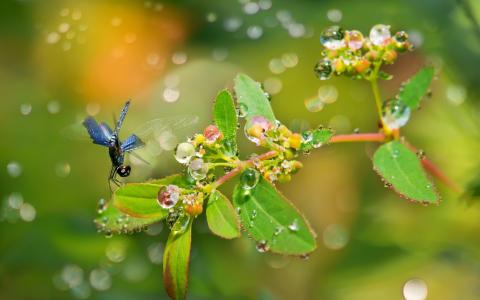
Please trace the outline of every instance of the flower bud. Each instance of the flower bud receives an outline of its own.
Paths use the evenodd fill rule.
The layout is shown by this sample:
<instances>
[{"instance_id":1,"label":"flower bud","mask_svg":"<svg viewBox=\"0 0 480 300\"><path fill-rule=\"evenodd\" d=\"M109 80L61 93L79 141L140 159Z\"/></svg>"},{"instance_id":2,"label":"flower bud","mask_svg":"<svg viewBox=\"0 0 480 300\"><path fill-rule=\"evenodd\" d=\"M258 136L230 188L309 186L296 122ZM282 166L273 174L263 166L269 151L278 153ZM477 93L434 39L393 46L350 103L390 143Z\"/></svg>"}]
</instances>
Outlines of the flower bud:
<instances>
[{"instance_id":1,"label":"flower bud","mask_svg":"<svg viewBox=\"0 0 480 300\"><path fill-rule=\"evenodd\" d=\"M288 140L290 147L296 150L298 150L299 149L301 145L302 139L301 135L297 133L293 133L288 139Z\"/></svg>"},{"instance_id":2,"label":"flower bud","mask_svg":"<svg viewBox=\"0 0 480 300\"><path fill-rule=\"evenodd\" d=\"M339 58L338 58L333 61L333 66L336 73L339 74L343 73L346 69L345 63L344 63L343 59Z\"/></svg>"},{"instance_id":3,"label":"flower bud","mask_svg":"<svg viewBox=\"0 0 480 300\"><path fill-rule=\"evenodd\" d=\"M354 67L355 69L358 73L362 73L369 68L371 64L370 61L364 58L361 59L355 62Z\"/></svg>"},{"instance_id":4,"label":"flower bud","mask_svg":"<svg viewBox=\"0 0 480 300\"><path fill-rule=\"evenodd\" d=\"M394 62L397 58L397 52L394 50L387 50L383 55L382 59L387 63L390 64Z\"/></svg>"},{"instance_id":5,"label":"flower bud","mask_svg":"<svg viewBox=\"0 0 480 300\"><path fill-rule=\"evenodd\" d=\"M213 143L223 138L223 136L221 132L219 130L217 126L213 125L210 125L206 127L204 131L204 135L208 143Z\"/></svg>"}]
</instances>

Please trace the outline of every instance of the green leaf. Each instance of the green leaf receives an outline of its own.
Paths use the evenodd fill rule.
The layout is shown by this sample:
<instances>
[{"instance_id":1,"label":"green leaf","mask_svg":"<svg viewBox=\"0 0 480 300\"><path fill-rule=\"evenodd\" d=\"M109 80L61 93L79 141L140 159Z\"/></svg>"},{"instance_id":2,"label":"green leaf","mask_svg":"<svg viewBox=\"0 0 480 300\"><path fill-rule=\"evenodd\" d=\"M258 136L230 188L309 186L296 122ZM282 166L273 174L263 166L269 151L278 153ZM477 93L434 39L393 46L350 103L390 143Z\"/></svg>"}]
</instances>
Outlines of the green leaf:
<instances>
[{"instance_id":1,"label":"green leaf","mask_svg":"<svg viewBox=\"0 0 480 300\"><path fill-rule=\"evenodd\" d=\"M304 151L309 151L315 148L320 148L323 144L327 143L334 134L334 131L328 128L319 128L312 130L306 131L302 133L302 139L301 150Z\"/></svg>"},{"instance_id":2,"label":"green leaf","mask_svg":"<svg viewBox=\"0 0 480 300\"><path fill-rule=\"evenodd\" d=\"M373 157L374 170L398 193L409 200L421 202L426 204L439 202L439 197L435 190L434 186L427 177L425 172L418 157L404 145L397 141L391 141L378 148Z\"/></svg>"},{"instance_id":3,"label":"green leaf","mask_svg":"<svg viewBox=\"0 0 480 300\"><path fill-rule=\"evenodd\" d=\"M234 82L234 88L240 108L246 115L247 122L247 126L249 126L252 117L259 116L263 116L267 120L274 124L276 120L268 98L262 89L259 83L255 81L247 75L243 74L236 75Z\"/></svg>"},{"instance_id":4,"label":"green leaf","mask_svg":"<svg viewBox=\"0 0 480 300\"><path fill-rule=\"evenodd\" d=\"M216 190L215 190L209 195L208 203L206 209L206 216L209 228L215 234L226 239L231 239L235 238L240 237L240 224L238 216L234 208L230 202L223 194Z\"/></svg>"},{"instance_id":5,"label":"green leaf","mask_svg":"<svg viewBox=\"0 0 480 300\"><path fill-rule=\"evenodd\" d=\"M254 188L249 190L244 188L239 184L235 187L233 199L235 207L239 209L241 221L244 227L257 242L257 246L275 253L290 255L303 255L315 250L316 246L315 235L307 221L290 202L277 191L275 187L262 177L260 177L259 181Z\"/></svg>"},{"instance_id":6,"label":"green leaf","mask_svg":"<svg viewBox=\"0 0 480 300\"><path fill-rule=\"evenodd\" d=\"M116 234L131 233L136 231L141 230L147 226L160 221L163 217L163 215L158 217L148 218L136 218L129 216L125 214L114 206L109 204L105 210L95 219L95 223L97 226L98 230L107 234Z\"/></svg>"},{"instance_id":7,"label":"green leaf","mask_svg":"<svg viewBox=\"0 0 480 300\"><path fill-rule=\"evenodd\" d=\"M232 150L236 151L236 133L238 120L237 119L237 115L233 99L231 95L228 90L222 90L217 96L215 101L214 110L214 117L215 123L224 136L224 139L230 142L234 149Z\"/></svg>"},{"instance_id":8,"label":"green leaf","mask_svg":"<svg viewBox=\"0 0 480 300\"><path fill-rule=\"evenodd\" d=\"M427 92L434 76L434 67L427 67L422 69L409 79L404 85L398 96L400 100L413 110L417 108L422 98Z\"/></svg>"},{"instance_id":9,"label":"green leaf","mask_svg":"<svg viewBox=\"0 0 480 300\"><path fill-rule=\"evenodd\" d=\"M188 276L190 256L191 246L191 232L192 222L190 222L185 232L178 234L170 233L165 248L163 260L163 279L165 288L167 293L171 299L186 299L188 280Z\"/></svg>"},{"instance_id":10,"label":"green leaf","mask_svg":"<svg viewBox=\"0 0 480 300\"><path fill-rule=\"evenodd\" d=\"M117 189L114 194L113 199L113 205L126 214L135 218L162 219L166 217L168 212L159 205L157 201L157 196L161 186L173 184L183 187L189 187L190 185L186 179L186 178L180 175L173 175L168 177L143 183L137 183L127 184Z\"/></svg>"}]
</instances>

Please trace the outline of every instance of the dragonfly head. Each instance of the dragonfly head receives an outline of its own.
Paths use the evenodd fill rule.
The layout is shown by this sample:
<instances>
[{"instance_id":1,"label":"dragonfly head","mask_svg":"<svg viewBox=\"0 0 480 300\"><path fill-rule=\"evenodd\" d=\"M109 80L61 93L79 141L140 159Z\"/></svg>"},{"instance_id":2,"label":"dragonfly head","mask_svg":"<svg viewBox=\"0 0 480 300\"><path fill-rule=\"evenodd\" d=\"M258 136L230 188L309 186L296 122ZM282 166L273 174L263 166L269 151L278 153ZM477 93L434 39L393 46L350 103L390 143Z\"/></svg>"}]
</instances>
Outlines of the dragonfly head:
<instances>
[{"instance_id":1,"label":"dragonfly head","mask_svg":"<svg viewBox=\"0 0 480 300\"><path fill-rule=\"evenodd\" d=\"M128 165L121 165L117 170L117 174L121 176L121 177L125 177L129 176L129 175L131 171L131 167Z\"/></svg>"}]
</instances>

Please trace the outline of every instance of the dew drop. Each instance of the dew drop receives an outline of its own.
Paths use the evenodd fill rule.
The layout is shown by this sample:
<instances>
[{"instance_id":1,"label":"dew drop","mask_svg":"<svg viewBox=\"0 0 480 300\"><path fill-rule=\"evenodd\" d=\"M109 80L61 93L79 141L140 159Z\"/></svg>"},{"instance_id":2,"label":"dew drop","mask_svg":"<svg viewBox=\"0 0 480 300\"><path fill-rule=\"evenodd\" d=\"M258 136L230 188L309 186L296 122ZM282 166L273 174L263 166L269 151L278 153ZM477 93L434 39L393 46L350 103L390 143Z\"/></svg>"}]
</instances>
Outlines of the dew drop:
<instances>
[{"instance_id":1,"label":"dew drop","mask_svg":"<svg viewBox=\"0 0 480 300\"><path fill-rule=\"evenodd\" d=\"M248 27L246 32L247 36L251 39L259 39L263 34L263 29L261 26L255 25L253 25Z\"/></svg>"},{"instance_id":2,"label":"dew drop","mask_svg":"<svg viewBox=\"0 0 480 300\"><path fill-rule=\"evenodd\" d=\"M294 220L293 221L293 222L288 225L288 229L293 232L297 232L299 229L298 220L296 219Z\"/></svg>"},{"instance_id":3,"label":"dew drop","mask_svg":"<svg viewBox=\"0 0 480 300\"><path fill-rule=\"evenodd\" d=\"M163 254L164 252L162 243L158 242L159 243L154 243L148 246L147 251L149 259L153 264L160 265L163 263Z\"/></svg>"},{"instance_id":4,"label":"dew drop","mask_svg":"<svg viewBox=\"0 0 480 300\"><path fill-rule=\"evenodd\" d=\"M315 73L317 77L321 80L326 80L330 78L331 78L333 71L331 63L329 60L321 60L315 65L314 70Z\"/></svg>"},{"instance_id":5,"label":"dew drop","mask_svg":"<svg viewBox=\"0 0 480 300\"><path fill-rule=\"evenodd\" d=\"M243 172L240 178L240 181L242 185L242 188L246 190L250 190L254 188L257 184L260 178L260 175L258 171L254 169L250 168Z\"/></svg>"},{"instance_id":6,"label":"dew drop","mask_svg":"<svg viewBox=\"0 0 480 300\"><path fill-rule=\"evenodd\" d=\"M159 190L158 194L157 195L157 201L160 206L165 209L169 209L176 205L180 197L180 189L175 185L169 185L167 186L162 186Z\"/></svg>"},{"instance_id":7,"label":"dew drop","mask_svg":"<svg viewBox=\"0 0 480 300\"><path fill-rule=\"evenodd\" d=\"M383 112L382 119L390 129L397 129L406 125L409 120L410 116L410 108L401 101L393 99L388 101L384 102L383 107Z\"/></svg>"},{"instance_id":8,"label":"dew drop","mask_svg":"<svg viewBox=\"0 0 480 300\"><path fill-rule=\"evenodd\" d=\"M22 203L19 209L19 214L22 220L26 222L31 222L35 219L36 215L36 210L31 204L27 203Z\"/></svg>"},{"instance_id":9,"label":"dew drop","mask_svg":"<svg viewBox=\"0 0 480 300\"><path fill-rule=\"evenodd\" d=\"M179 99L180 95L180 91L178 89L172 88L165 88L163 92L163 97L165 101L170 103L175 102Z\"/></svg>"},{"instance_id":10,"label":"dew drop","mask_svg":"<svg viewBox=\"0 0 480 300\"><path fill-rule=\"evenodd\" d=\"M180 216L176 221L174 225L172 226L171 231L172 234L177 235L184 233L187 229L189 225L191 217L190 216L185 214L185 215Z\"/></svg>"},{"instance_id":11,"label":"dew drop","mask_svg":"<svg viewBox=\"0 0 480 300\"><path fill-rule=\"evenodd\" d=\"M91 271L89 278L90 283L93 288L97 290L102 291L108 290L111 286L112 283L111 276L106 270L102 269L95 269Z\"/></svg>"},{"instance_id":12,"label":"dew drop","mask_svg":"<svg viewBox=\"0 0 480 300\"><path fill-rule=\"evenodd\" d=\"M338 250L346 246L349 240L349 235L347 230L342 226L338 224L332 224L328 226L324 229L323 236L323 241L325 246L330 249L334 250Z\"/></svg>"},{"instance_id":13,"label":"dew drop","mask_svg":"<svg viewBox=\"0 0 480 300\"><path fill-rule=\"evenodd\" d=\"M377 46L381 46L385 44L391 36L390 30L390 26L382 24L377 24L371 28L369 36L370 40L373 44Z\"/></svg>"},{"instance_id":14,"label":"dew drop","mask_svg":"<svg viewBox=\"0 0 480 300\"><path fill-rule=\"evenodd\" d=\"M208 171L208 164L204 163L203 159L199 158L195 158L190 161L189 165L188 170L189 175L196 180L200 180L204 179L207 175Z\"/></svg>"},{"instance_id":15,"label":"dew drop","mask_svg":"<svg viewBox=\"0 0 480 300\"><path fill-rule=\"evenodd\" d=\"M407 281L404 285L403 289L403 293L405 300L424 300L427 298L428 292L428 288L426 284L423 280L419 279L412 279Z\"/></svg>"},{"instance_id":16,"label":"dew drop","mask_svg":"<svg viewBox=\"0 0 480 300\"><path fill-rule=\"evenodd\" d=\"M270 248L267 241L265 240L260 240L262 241L257 242L256 247L257 251L261 253L265 253L265 252L269 251Z\"/></svg>"},{"instance_id":17,"label":"dew drop","mask_svg":"<svg viewBox=\"0 0 480 300\"><path fill-rule=\"evenodd\" d=\"M239 105L238 112L238 116L241 118L245 118L247 116L248 112L248 108L244 103L240 103Z\"/></svg>"},{"instance_id":18,"label":"dew drop","mask_svg":"<svg viewBox=\"0 0 480 300\"><path fill-rule=\"evenodd\" d=\"M20 106L20 111L22 115L29 115L31 113L32 109L32 105L28 103L26 103L21 105Z\"/></svg>"},{"instance_id":19,"label":"dew drop","mask_svg":"<svg viewBox=\"0 0 480 300\"><path fill-rule=\"evenodd\" d=\"M106 207L106 200L104 198L100 198L102 199L99 199L97 206L97 210L98 214L101 214L105 211Z\"/></svg>"},{"instance_id":20,"label":"dew drop","mask_svg":"<svg viewBox=\"0 0 480 300\"><path fill-rule=\"evenodd\" d=\"M21 165L16 161L12 161L8 163L6 167L7 172L11 177L15 178L19 177L22 173L23 169Z\"/></svg>"},{"instance_id":21,"label":"dew drop","mask_svg":"<svg viewBox=\"0 0 480 300\"><path fill-rule=\"evenodd\" d=\"M179 163L183 164L187 164L195 153L195 147L190 143L188 143L184 142L177 145L175 152L175 158Z\"/></svg>"},{"instance_id":22,"label":"dew drop","mask_svg":"<svg viewBox=\"0 0 480 300\"><path fill-rule=\"evenodd\" d=\"M346 36L347 41L347 45L351 50L355 51L360 49L363 47L364 39L363 35L360 31L354 30L347 32L347 38Z\"/></svg>"},{"instance_id":23,"label":"dew drop","mask_svg":"<svg viewBox=\"0 0 480 300\"><path fill-rule=\"evenodd\" d=\"M320 39L321 44L326 48L330 50L336 50L344 47L345 45L344 36L344 32L342 28L336 25L332 26L331 26L322 32Z\"/></svg>"}]
</instances>

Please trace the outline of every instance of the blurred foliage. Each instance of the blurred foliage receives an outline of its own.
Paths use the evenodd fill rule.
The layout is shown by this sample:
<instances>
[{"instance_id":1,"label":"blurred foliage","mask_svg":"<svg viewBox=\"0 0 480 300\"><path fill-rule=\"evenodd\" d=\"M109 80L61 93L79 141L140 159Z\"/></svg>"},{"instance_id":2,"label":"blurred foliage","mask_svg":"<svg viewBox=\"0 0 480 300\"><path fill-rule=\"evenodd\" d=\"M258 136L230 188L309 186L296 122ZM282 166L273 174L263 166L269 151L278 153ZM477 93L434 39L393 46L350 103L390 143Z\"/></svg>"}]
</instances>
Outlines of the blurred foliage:
<instances>
[{"instance_id":1,"label":"blurred foliage","mask_svg":"<svg viewBox=\"0 0 480 300\"><path fill-rule=\"evenodd\" d=\"M232 85L234 75L240 70L271 87L276 116L283 122L299 127L321 124L333 126L339 133L354 131L369 132L377 129L374 105L368 86L360 82L340 78L326 83L317 80L311 70L320 56L319 33L340 13L342 26L366 31L375 23L391 24L394 30L406 29L417 41L417 51L401 57L388 71L396 76L382 85L384 98L392 96L402 82L425 64L433 64L439 74L432 87L432 98L422 104L421 113L414 112L404 133L459 184L465 186L478 174L480 142L479 103L480 39L470 16L480 18L480 2L423 0L385 1L272 1L271 7L249 16L245 1L230 0L220 5L217 1L50 1L0 0L0 88L3 97L0 107L0 131L2 135L0 183L0 299L156 299L166 297L161 284L161 266L156 259L166 238L166 231L158 227L136 235L107 239L96 232L93 222L98 199L110 197L107 182L109 163L107 154L89 143L66 137L60 132L88 114L99 112L96 118L109 120L127 98L134 99L123 133L152 118L189 113L201 116L199 126L180 133L182 139L211 122L211 102L219 90ZM443 200L438 207L424 207L408 203L384 189L371 168L372 145L333 145L304 158L305 167L292 182L278 187L305 213L317 233L320 247L307 261L257 253L253 244L246 238L230 242L211 235L204 219L194 228L190 285L190 299L402 299L402 287L411 278L421 278L428 285L429 299L478 299L480 295L480 243L478 238L480 211L478 204L468 206L455 194L441 187ZM305 110L304 100L316 94L319 86L335 85L339 100L315 114ZM163 153L153 167L135 167L130 181L172 174L174 165L171 153ZM269 67L271 60L280 58L286 53L295 53L299 64L274 75ZM252 145L242 143L245 152L255 151ZM67 288L61 274L73 288ZM305 36L294 38L302 29Z\"/></svg>"}]
</instances>

